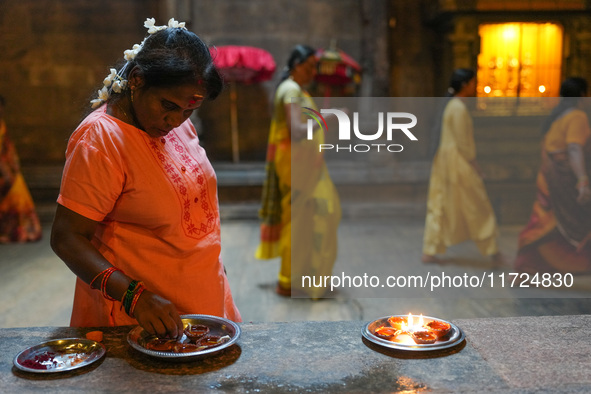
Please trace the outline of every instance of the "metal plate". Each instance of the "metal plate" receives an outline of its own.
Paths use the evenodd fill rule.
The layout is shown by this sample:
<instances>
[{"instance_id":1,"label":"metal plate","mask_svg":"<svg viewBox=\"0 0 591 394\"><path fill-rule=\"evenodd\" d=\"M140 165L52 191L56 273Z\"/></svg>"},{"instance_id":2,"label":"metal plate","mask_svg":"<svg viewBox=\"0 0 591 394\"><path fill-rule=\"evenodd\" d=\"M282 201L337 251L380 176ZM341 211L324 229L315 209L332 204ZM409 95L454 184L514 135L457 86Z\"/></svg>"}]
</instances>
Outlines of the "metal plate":
<instances>
[{"instance_id":1,"label":"metal plate","mask_svg":"<svg viewBox=\"0 0 591 394\"><path fill-rule=\"evenodd\" d=\"M182 315L181 318L185 327L189 324L195 325L199 324L208 326L210 330L209 334L220 336L228 335L230 340L218 346L208 348L194 352L182 353L155 351L144 348L146 343L155 337L146 332L142 327L138 326L131 330L127 338L129 344L135 349L150 356L172 361L188 361L217 353L233 345L239 337L241 332L240 327L235 323L227 319L215 316L207 315Z\"/></svg>"},{"instance_id":2,"label":"metal plate","mask_svg":"<svg viewBox=\"0 0 591 394\"><path fill-rule=\"evenodd\" d=\"M389 326L388 318L395 316L396 317L407 317L407 315L395 315L391 316L388 316L375 320L369 323L362 328L362 336L374 344L384 347L398 350L411 351L431 351L445 349L458 345L464 340L465 336L463 332L458 327L452 323L441 319L425 316L423 316L425 325L434 320L441 321L450 324L451 328L450 334L443 340L439 340L434 343L430 344L403 343L385 339L379 337L373 334L377 328L383 326ZM418 315L413 317L418 319Z\"/></svg>"},{"instance_id":3,"label":"metal plate","mask_svg":"<svg viewBox=\"0 0 591 394\"><path fill-rule=\"evenodd\" d=\"M67 338L65 339L58 339L46 342L27 348L16 355L13 361L14 365L19 369L23 371L37 373L52 373L68 371L86 366L102 358L106 352L104 345L98 342L92 340L79 338Z\"/></svg>"}]
</instances>

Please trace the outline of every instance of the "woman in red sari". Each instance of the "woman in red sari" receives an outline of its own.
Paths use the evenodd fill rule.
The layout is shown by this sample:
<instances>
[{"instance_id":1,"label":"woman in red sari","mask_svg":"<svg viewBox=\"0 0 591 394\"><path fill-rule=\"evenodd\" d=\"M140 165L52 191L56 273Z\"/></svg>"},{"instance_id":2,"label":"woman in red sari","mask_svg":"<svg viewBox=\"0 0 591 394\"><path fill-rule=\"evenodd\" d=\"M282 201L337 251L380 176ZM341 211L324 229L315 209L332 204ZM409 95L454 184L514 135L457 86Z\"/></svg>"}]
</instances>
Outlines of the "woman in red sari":
<instances>
[{"instance_id":1,"label":"woman in red sari","mask_svg":"<svg viewBox=\"0 0 591 394\"><path fill-rule=\"evenodd\" d=\"M519 239L519 249L515 264L516 270L532 273L591 273L591 192L588 175L591 171L591 131L586 113L582 110L585 100L581 98L587 95L587 82L581 78L569 78L563 82L560 89L561 101L551 114L542 129L544 136L542 150L542 163L537 178L537 195L529 222L521 233Z\"/></svg>"},{"instance_id":2,"label":"woman in red sari","mask_svg":"<svg viewBox=\"0 0 591 394\"><path fill-rule=\"evenodd\" d=\"M42 235L39 218L36 213L34 204L20 169L19 159L14 145L8 136L4 117L5 99L0 95L0 243L38 241Z\"/></svg>"}]
</instances>

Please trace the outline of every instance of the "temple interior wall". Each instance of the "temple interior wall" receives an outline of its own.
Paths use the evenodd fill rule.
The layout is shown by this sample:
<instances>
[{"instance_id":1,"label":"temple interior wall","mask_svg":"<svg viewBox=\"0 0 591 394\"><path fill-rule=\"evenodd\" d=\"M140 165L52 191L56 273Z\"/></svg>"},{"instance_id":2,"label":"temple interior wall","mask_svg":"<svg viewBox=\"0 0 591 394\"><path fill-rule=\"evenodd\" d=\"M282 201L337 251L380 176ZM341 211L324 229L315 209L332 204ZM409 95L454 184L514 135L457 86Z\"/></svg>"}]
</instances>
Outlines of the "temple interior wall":
<instances>
[{"instance_id":1,"label":"temple interior wall","mask_svg":"<svg viewBox=\"0 0 591 394\"><path fill-rule=\"evenodd\" d=\"M277 71L271 80L254 85L237 84L237 100L240 158L242 163L263 163L265 155L273 92L290 50L296 44L304 43L316 47L327 47L334 43L360 63L365 73L355 94L367 96L420 97L443 96L449 76L454 67L474 67L479 48L477 29L479 23L514 21L555 21L563 26L565 35L562 76L579 75L591 79L591 15L586 1L557 2L517 1L513 2L410 0L330 0L293 2L289 0L107 0L99 2L84 0L22 0L0 2L0 93L7 99L6 120L9 131L38 198L54 197L54 190L45 194L44 188L56 187L68 137L89 109L89 102L112 66L122 58L123 51L144 38L143 20L154 16L163 25L170 16L187 21L188 26L211 45L246 45L260 47L270 52L277 63ZM484 122L475 135L483 166L491 172L491 195L496 210L512 217L511 199L505 197L512 186L518 184L524 199L530 202L538 156L539 137L510 124L501 134L488 130ZM216 101L204 104L194 120L212 162L231 161L229 88ZM391 159L410 164L410 185L416 196L424 194L428 171L427 143L410 148L409 154ZM520 157L499 168L498 157Z\"/></svg>"}]
</instances>

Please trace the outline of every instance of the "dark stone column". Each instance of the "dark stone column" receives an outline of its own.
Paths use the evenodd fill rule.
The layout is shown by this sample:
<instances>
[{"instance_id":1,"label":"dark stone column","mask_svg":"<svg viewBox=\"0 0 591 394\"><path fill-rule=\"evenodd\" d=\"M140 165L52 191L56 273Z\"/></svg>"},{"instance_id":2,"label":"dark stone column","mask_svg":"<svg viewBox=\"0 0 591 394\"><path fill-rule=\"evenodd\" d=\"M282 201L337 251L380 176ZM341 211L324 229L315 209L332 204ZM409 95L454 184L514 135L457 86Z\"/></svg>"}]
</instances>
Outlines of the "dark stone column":
<instances>
[{"instance_id":1,"label":"dark stone column","mask_svg":"<svg viewBox=\"0 0 591 394\"><path fill-rule=\"evenodd\" d=\"M389 4L388 36L390 41L390 57L391 61L390 76L390 95L401 97L429 97L437 94L434 85L435 76L441 72L435 62L442 53L436 44L438 40L434 37L435 32L426 22L426 9L432 9L432 1L408 0L391 0Z\"/></svg>"},{"instance_id":2,"label":"dark stone column","mask_svg":"<svg viewBox=\"0 0 591 394\"><path fill-rule=\"evenodd\" d=\"M581 16L574 18L572 22L565 25L565 56L564 77L575 76L580 76L590 80L591 78L591 66L588 59L591 59L591 19L587 16Z\"/></svg>"},{"instance_id":3,"label":"dark stone column","mask_svg":"<svg viewBox=\"0 0 591 394\"><path fill-rule=\"evenodd\" d=\"M453 69L460 68L470 68L476 70L477 68L477 58L479 51L479 42L477 21L472 17L466 17L460 16L455 18L454 29L453 33L448 35L448 39L451 44L452 52L452 63Z\"/></svg>"},{"instance_id":4,"label":"dark stone column","mask_svg":"<svg viewBox=\"0 0 591 394\"><path fill-rule=\"evenodd\" d=\"M362 0L362 28L361 59L363 70L363 76L361 90L361 95L376 97L389 96L389 69L390 71L388 36L388 4L386 0Z\"/></svg>"}]
</instances>

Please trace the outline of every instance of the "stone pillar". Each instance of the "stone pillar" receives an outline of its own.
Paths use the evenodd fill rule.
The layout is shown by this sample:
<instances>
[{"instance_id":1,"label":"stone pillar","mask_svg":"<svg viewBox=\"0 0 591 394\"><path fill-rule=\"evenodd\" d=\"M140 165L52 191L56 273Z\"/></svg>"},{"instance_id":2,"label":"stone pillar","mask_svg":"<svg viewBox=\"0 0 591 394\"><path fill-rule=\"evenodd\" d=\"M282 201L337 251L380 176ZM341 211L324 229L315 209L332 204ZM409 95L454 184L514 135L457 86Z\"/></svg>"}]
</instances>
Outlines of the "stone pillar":
<instances>
[{"instance_id":1,"label":"stone pillar","mask_svg":"<svg viewBox=\"0 0 591 394\"><path fill-rule=\"evenodd\" d=\"M362 8L362 41L361 45L362 51L361 59L363 71L362 79L361 94L363 96L381 97L389 95L389 68L390 70L388 39L388 4L386 0L362 0L361 4Z\"/></svg>"},{"instance_id":2,"label":"stone pillar","mask_svg":"<svg viewBox=\"0 0 591 394\"><path fill-rule=\"evenodd\" d=\"M435 87L434 82L441 70L440 58L443 51L436 47L439 40L434 40L434 30L427 26L425 18L432 8L432 0L391 0L389 5L388 24L388 31L391 68L390 73L390 95L401 97L428 97L436 95L438 91Z\"/></svg>"},{"instance_id":3,"label":"stone pillar","mask_svg":"<svg viewBox=\"0 0 591 394\"><path fill-rule=\"evenodd\" d=\"M455 18L454 29L453 33L447 36L451 45L452 53L452 60L451 64L453 69L460 68L470 68L476 71L477 67L477 58L479 51L479 46L478 25L476 20L472 17L459 16Z\"/></svg>"},{"instance_id":4,"label":"stone pillar","mask_svg":"<svg viewBox=\"0 0 591 394\"><path fill-rule=\"evenodd\" d=\"M591 18L582 16L577 18L565 26L565 58L564 77L575 76L581 76L591 81L591 66L588 59L591 59Z\"/></svg>"},{"instance_id":5,"label":"stone pillar","mask_svg":"<svg viewBox=\"0 0 591 394\"><path fill-rule=\"evenodd\" d=\"M159 7L159 12L165 20L166 23L170 18L174 18L181 22L186 22L188 29L191 25L192 13L192 0L161 0Z\"/></svg>"}]
</instances>

